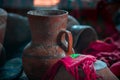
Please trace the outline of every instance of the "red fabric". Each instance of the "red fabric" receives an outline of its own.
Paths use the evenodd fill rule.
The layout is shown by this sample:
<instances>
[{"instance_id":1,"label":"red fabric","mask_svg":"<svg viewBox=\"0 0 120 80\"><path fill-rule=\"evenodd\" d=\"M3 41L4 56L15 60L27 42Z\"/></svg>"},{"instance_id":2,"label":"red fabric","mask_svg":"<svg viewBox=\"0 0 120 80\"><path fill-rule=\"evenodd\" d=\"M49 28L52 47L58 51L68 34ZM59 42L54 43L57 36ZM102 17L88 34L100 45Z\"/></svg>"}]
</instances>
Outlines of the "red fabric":
<instances>
[{"instance_id":1,"label":"red fabric","mask_svg":"<svg viewBox=\"0 0 120 80\"><path fill-rule=\"evenodd\" d=\"M53 65L53 67L49 70L48 71L45 75L42 80L49 80L47 79L52 80L53 80L57 72L61 66L64 66L67 72L70 73L74 78L75 76L75 80L96 80L97 76L93 66L93 64L96 60L96 58L92 56L88 55L87 56L85 55L81 55L76 58L71 58L70 56L64 57L66 58L63 58L57 62L57 63ZM81 77L79 73L78 72L78 66L80 69L81 67L85 74L86 75L84 79L80 79ZM62 74L61 75L62 77Z\"/></svg>"},{"instance_id":2,"label":"red fabric","mask_svg":"<svg viewBox=\"0 0 120 80\"><path fill-rule=\"evenodd\" d=\"M118 45L119 44L120 46L120 43L115 41L111 38L106 38L106 40L104 41L96 40L98 41L90 43L89 47L84 50L83 49L83 54L87 54L95 56L96 58L103 61L107 63L109 67L114 63L118 61L120 61L120 49Z\"/></svg>"},{"instance_id":3,"label":"red fabric","mask_svg":"<svg viewBox=\"0 0 120 80\"><path fill-rule=\"evenodd\" d=\"M110 67L110 69L116 76L120 76L120 61L115 63Z\"/></svg>"},{"instance_id":4,"label":"red fabric","mask_svg":"<svg viewBox=\"0 0 120 80\"><path fill-rule=\"evenodd\" d=\"M102 61L106 62L111 71L118 77L120 77L120 37L115 35L111 37L107 37L104 41L100 40L98 40L95 42L91 42L89 46L89 47L84 50L83 49L83 54L90 55L91 55L95 56L98 60L102 60Z\"/></svg>"}]
</instances>

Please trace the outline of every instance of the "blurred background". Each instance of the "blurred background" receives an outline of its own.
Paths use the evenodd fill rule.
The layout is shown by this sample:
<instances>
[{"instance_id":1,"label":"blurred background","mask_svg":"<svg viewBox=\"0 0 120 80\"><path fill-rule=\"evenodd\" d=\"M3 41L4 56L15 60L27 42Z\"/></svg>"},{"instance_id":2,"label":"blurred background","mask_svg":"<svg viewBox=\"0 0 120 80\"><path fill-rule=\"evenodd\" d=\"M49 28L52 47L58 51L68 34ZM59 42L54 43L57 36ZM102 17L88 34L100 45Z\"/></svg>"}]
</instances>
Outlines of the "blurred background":
<instances>
[{"instance_id":1,"label":"blurred background","mask_svg":"<svg viewBox=\"0 0 120 80\"><path fill-rule=\"evenodd\" d=\"M119 9L120 5L119 7L120 1L118 0L104 0L106 1L102 0L0 0L0 7L5 9L8 12L16 13L24 16L28 15L26 14L28 10L35 9L63 9L68 11L70 15L71 15L77 19L80 23L81 24L87 24L92 26L97 30L98 34L101 37L99 38L103 38L107 36L108 36L108 34L112 34L112 32L110 33L108 33L104 35L103 34L105 29L104 24L102 25L100 24L106 22L104 21L103 20L104 16L108 16L110 20L111 19L112 19L117 27L118 30L119 28L119 14L120 10ZM104 14L103 12L104 10ZM109 13L109 17L108 15Z\"/></svg>"}]
</instances>

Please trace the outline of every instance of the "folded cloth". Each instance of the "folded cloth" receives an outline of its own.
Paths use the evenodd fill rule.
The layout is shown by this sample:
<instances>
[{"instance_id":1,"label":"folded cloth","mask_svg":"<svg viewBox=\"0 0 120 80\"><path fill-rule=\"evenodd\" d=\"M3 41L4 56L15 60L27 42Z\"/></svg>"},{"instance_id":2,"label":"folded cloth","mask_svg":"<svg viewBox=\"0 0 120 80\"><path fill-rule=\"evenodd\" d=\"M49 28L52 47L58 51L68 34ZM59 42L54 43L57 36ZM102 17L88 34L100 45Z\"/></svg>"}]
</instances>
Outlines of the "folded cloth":
<instances>
[{"instance_id":1,"label":"folded cloth","mask_svg":"<svg viewBox=\"0 0 120 80\"><path fill-rule=\"evenodd\" d=\"M67 72L71 74L75 79L76 80L82 80L84 79L81 79L82 75L81 77L78 70L78 68L81 68L83 71L85 75L84 80L91 80L96 80L97 76L94 68L94 63L96 60L97 59L93 56L89 55L87 55L73 54L69 56L67 56L61 59L56 63L53 65L53 67L48 70L48 73L47 71L45 75L44 75L42 80L49 80L47 79L52 80L54 80L54 78L57 72L61 66L64 66Z\"/></svg>"},{"instance_id":2,"label":"folded cloth","mask_svg":"<svg viewBox=\"0 0 120 80\"><path fill-rule=\"evenodd\" d=\"M120 37L115 35L116 36L111 37L107 37L104 41L98 40L94 42L91 42L89 46L85 50L84 49L82 53L86 55L91 55L96 57L96 59L100 60L105 62L112 72L118 77L120 77L120 70L119 72L120 68L119 70L120 64Z\"/></svg>"},{"instance_id":3,"label":"folded cloth","mask_svg":"<svg viewBox=\"0 0 120 80\"><path fill-rule=\"evenodd\" d=\"M106 38L105 41L102 41L98 40L94 42L90 43L89 47L82 51L84 52L81 53L88 55L86 54L91 55L95 56L98 60L101 60L107 63L108 68L109 67L114 63L119 61L120 59L120 49L118 45L119 43L115 41L111 38Z\"/></svg>"}]
</instances>

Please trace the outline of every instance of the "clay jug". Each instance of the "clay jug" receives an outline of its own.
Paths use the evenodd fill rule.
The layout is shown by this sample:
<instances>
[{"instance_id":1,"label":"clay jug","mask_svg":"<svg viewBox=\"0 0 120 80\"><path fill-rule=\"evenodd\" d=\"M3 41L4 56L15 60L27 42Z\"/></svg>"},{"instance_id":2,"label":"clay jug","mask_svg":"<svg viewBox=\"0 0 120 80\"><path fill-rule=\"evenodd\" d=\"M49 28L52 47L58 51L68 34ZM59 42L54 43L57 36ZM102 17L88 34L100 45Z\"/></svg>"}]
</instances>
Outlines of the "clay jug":
<instances>
[{"instance_id":1,"label":"clay jug","mask_svg":"<svg viewBox=\"0 0 120 80\"><path fill-rule=\"evenodd\" d=\"M23 58L22 58L24 70L27 76L30 80L42 80L42 78L48 69L57 61L62 58L69 54L73 53L72 46L72 34L68 31L66 30L67 24L68 12L63 10L30 10L32 11L28 11L28 18L30 26L32 38L32 40L30 44L28 44L23 53ZM67 37L67 39L64 38Z\"/></svg>"}]
</instances>

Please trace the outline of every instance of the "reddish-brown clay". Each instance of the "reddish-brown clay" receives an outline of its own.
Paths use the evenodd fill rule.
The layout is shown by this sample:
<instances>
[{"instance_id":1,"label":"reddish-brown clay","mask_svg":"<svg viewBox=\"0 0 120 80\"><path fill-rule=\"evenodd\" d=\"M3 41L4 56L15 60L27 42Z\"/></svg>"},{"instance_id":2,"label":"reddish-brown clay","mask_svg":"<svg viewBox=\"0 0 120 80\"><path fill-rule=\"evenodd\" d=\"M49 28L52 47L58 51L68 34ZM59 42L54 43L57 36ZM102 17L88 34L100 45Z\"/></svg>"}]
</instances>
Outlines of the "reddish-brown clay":
<instances>
[{"instance_id":1,"label":"reddish-brown clay","mask_svg":"<svg viewBox=\"0 0 120 80\"><path fill-rule=\"evenodd\" d=\"M23 60L22 58L24 69L24 70L30 80L41 80L45 73L55 62L69 54L73 53L72 46L72 34L68 31L66 30L67 24L67 18L68 14L67 11L61 10L42 10L36 11L38 10L33 10L28 12L28 17L30 25L31 32L32 36L32 41L25 49L23 55ZM65 40L65 36L66 36L68 41Z\"/></svg>"}]
</instances>

